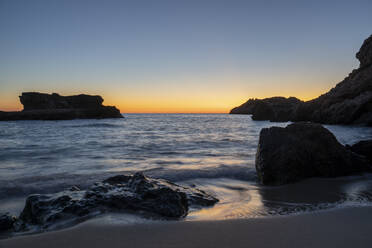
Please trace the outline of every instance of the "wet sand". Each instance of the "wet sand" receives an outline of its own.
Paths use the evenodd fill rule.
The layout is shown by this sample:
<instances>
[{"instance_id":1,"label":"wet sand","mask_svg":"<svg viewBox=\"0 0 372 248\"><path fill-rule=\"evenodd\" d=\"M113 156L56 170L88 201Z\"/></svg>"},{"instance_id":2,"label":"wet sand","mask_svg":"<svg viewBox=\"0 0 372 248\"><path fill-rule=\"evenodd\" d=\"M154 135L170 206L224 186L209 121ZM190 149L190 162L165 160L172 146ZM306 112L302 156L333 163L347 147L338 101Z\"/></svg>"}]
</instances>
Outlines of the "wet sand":
<instances>
[{"instance_id":1,"label":"wet sand","mask_svg":"<svg viewBox=\"0 0 372 248\"><path fill-rule=\"evenodd\" d=\"M40 234L18 237L0 241L0 247L9 248L15 247L44 248L100 247L114 248L119 247L242 247L318 247L372 247L372 207L357 207L319 212L294 216L272 217L263 218L217 221L179 221L124 225L114 224L101 224L99 220L89 221L68 229Z\"/></svg>"}]
</instances>

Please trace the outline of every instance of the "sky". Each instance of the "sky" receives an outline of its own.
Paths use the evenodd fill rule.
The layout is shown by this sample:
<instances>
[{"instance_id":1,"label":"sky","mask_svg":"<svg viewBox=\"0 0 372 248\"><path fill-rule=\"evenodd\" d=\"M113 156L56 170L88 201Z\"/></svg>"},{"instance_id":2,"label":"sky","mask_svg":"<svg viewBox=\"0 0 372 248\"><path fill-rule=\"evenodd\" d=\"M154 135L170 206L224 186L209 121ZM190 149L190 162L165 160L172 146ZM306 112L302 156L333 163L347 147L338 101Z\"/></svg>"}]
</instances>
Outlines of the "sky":
<instances>
[{"instance_id":1,"label":"sky","mask_svg":"<svg viewBox=\"0 0 372 248\"><path fill-rule=\"evenodd\" d=\"M103 96L105 105L115 105L124 113L227 113L232 108L244 102L249 98L261 98L275 96L295 96L304 100L312 99L333 87L359 65L355 55L362 43L372 32L372 0L338 1L317 0L309 1L271 1L167 0L136 1L90 0L0 0L0 110L22 110L18 97L22 92L33 91L66 95L85 93Z\"/></svg>"}]
</instances>

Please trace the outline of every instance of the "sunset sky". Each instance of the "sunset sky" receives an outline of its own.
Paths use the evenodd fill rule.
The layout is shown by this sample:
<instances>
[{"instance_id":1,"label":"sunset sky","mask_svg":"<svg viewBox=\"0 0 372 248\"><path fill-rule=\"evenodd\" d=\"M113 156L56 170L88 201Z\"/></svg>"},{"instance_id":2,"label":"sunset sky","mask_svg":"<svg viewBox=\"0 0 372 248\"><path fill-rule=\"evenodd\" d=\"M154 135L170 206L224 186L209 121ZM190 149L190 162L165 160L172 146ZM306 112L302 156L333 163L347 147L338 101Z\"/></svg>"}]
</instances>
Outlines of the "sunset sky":
<instances>
[{"instance_id":1,"label":"sunset sky","mask_svg":"<svg viewBox=\"0 0 372 248\"><path fill-rule=\"evenodd\" d=\"M362 43L372 32L372 0L350 1L248 1L159 0L155 1L106 1L53 0L37 1L0 0L0 110L22 110L18 97L23 91L56 92L63 95L84 93L102 95L106 105L115 105L124 113L166 112L173 113L226 113L233 107L239 105L251 97L294 96L305 100L313 98L333 87L359 65L355 55Z\"/></svg>"}]
</instances>

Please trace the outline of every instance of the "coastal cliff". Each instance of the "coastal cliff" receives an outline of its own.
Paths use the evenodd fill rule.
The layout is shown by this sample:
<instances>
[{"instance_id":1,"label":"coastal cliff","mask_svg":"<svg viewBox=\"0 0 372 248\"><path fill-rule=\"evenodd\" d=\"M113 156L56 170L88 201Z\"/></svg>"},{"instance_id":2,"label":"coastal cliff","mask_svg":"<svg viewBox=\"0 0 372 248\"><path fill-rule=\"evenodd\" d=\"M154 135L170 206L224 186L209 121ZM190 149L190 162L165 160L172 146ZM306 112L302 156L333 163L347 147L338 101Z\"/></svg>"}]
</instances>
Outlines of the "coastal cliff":
<instances>
[{"instance_id":1,"label":"coastal cliff","mask_svg":"<svg viewBox=\"0 0 372 248\"><path fill-rule=\"evenodd\" d=\"M309 121L328 124L356 124L372 126L372 36L365 40L359 51L355 57L361 62L359 68L352 71L347 77L328 92L315 99L304 102L293 97L287 98L281 97L277 97L262 99L250 99L245 103L231 110L229 114L252 114L252 120L289 121Z\"/></svg>"},{"instance_id":2,"label":"coastal cliff","mask_svg":"<svg viewBox=\"0 0 372 248\"><path fill-rule=\"evenodd\" d=\"M57 120L80 119L91 119L114 118L123 118L118 109L114 106L102 106L103 98L100 96L94 96L82 94L71 96L62 96L56 93L49 94L34 92L21 93L20 100L24 107L23 111L15 112L0 112L0 121L13 120Z\"/></svg>"}]
</instances>

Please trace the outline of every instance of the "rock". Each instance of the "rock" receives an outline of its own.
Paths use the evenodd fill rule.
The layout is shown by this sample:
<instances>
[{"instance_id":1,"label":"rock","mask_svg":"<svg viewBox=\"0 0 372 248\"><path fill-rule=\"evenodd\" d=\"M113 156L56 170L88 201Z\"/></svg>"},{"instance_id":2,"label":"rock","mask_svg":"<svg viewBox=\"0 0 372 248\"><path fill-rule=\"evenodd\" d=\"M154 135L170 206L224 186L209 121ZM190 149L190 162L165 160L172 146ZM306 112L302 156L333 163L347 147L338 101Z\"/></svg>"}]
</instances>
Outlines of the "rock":
<instances>
[{"instance_id":1,"label":"rock","mask_svg":"<svg viewBox=\"0 0 372 248\"><path fill-rule=\"evenodd\" d=\"M99 96L84 95L84 94L72 96L60 96L58 93L48 94L33 92L22 93L22 94L19 98L24 107L24 111L36 110L49 109L92 109L101 107L103 102L103 97Z\"/></svg>"},{"instance_id":2,"label":"rock","mask_svg":"<svg viewBox=\"0 0 372 248\"><path fill-rule=\"evenodd\" d=\"M372 124L372 65L355 70L346 78L327 93L311 101L300 104L293 114L292 121L311 121L320 123L335 124L359 124L371 126Z\"/></svg>"},{"instance_id":3,"label":"rock","mask_svg":"<svg viewBox=\"0 0 372 248\"><path fill-rule=\"evenodd\" d=\"M254 107L252 113L252 119L255 120L270 120L275 119L275 113L273 108L268 104L262 101L263 102L258 102Z\"/></svg>"},{"instance_id":4,"label":"rock","mask_svg":"<svg viewBox=\"0 0 372 248\"><path fill-rule=\"evenodd\" d=\"M128 181L133 177L129 175L116 175L118 176L114 176L104 180L103 182L106 183L113 184L113 185L117 184L121 184L128 183Z\"/></svg>"},{"instance_id":5,"label":"rock","mask_svg":"<svg viewBox=\"0 0 372 248\"><path fill-rule=\"evenodd\" d=\"M285 98L283 97L271 97L273 98L259 99L250 99L245 103L240 106L235 108L230 111L230 114L252 114L252 120L260 120L281 121L283 122L288 121L292 118L292 114L297 107L302 101L294 97Z\"/></svg>"},{"instance_id":6,"label":"rock","mask_svg":"<svg viewBox=\"0 0 372 248\"><path fill-rule=\"evenodd\" d=\"M0 232L5 231L7 231L13 228L13 224L15 223L16 219L14 216L11 216L7 213L2 213L4 214L0 214Z\"/></svg>"},{"instance_id":7,"label":"rock","mask_svg":"<svg viewBox=\"0 0 372 248\"><path fill-rule=\"evenodd\" d=\"M331 177L344 176L359 172L371 171L371 167L365 158L354 153L346 149L343 145L338 142L333 134L319 124L305 123L299 123L291 124L284 128L278 127L265 128L261 130L259 140L256 156L256 169L259 180L262 184L269 185L279 185L294 182L311 177Z\"/></svg>"},{"instance_id":8,"label":"rock","mask_svg":"<svg viewBox=\"0 0 372 248\"><path fill-rule=\"evenodd\" d=\"M360 67L352 72L341 82L328 92L315 99L305 102L303 102L295 98L296 100L289 101L289 99L276 97L263 99L251 99L242 105L231 110L230 114L252 114L252 119L257 120L284 121L310 121L319 123L334 124L355 124L372 126L372 35L365 40L360 50L356 55L360 62ZM258 113L254 111L256 106L263 102L269 105L264 107L260 106L259 109L261 109ZM278 107L270 102L283 103L283 107Z\"/></svg>"},{"instance_id":9,"label":"rock","mask_svg":"<svg viewBox=\"0 0 372 248\"><path fill-rule=\"evenodd\" d=\"M351 146L348 146L349 149L355 153L365 156L370 162L371 164L372 162L372 140L363 140L365 141L361 141Z\"/></svg>"},{"instance_id":10,"label":"rock","mask_svg":"<svg viewBox=\"0 0 372 248\"><path fill-rule=\"evenodd\" d=\"M21 94L20 100L24 107L24 110L19 112L0 112L0 120L57 120L80 119L91 119L114 118L123 118L118 109L113 106L102 106L103 98L100 96L92 96L83 94L74 96L61 96L55 93L51 94L47 94L34 92L30 92Z\"/></svg>"},{"instance_id":11,"label":"rock","mask_svg":"<svg viewBox=\"0 0 372 248\"><path fill-rule=\"evenodd\" d=\"M356 57L360 62L360 67L362 68L368 66L370 66L372 63L372 35L364 41L360 50L356 55Z\"/></svg>"},{"instance_id":12,"label":"rock","mask_svg":"<svg viewBox=\"0 0 372 248\"><path fill-rule=\"evenodd\" d=\"M219 200L214 197L199 189L195 188L195 184L192 188L178 185L171 182L167 180L157 179L151 179L147 177L140 173L136 173L134 176L140 177L142 181L147 182L145 181L150 181L154 183L158 182L168 187L177 192L185 193L187 198L189 205L198 206L211 206L215 204ZM119 175L108 178L102 182L107 183L113 185L117 185L126 184L130 185L133 176L125 175Z\"/></svg>"},{"instance_id":13,"label":"rock","mask_svg":"<svg viewBox=\"0 0 372 248\"><path fill-rule=\"evenodd\" d=\"M141 173L137 173L131 176L127 175L121 175L109 178L99 183L95 184L87 190L80 190L77 188L53 194L40 194L28 196L26 204L19 218L22 223L22 228L27 228L28 225L36 225L45 228L60 222L77 221L80 219L105 212L129 210L132 211L142 211L160 216L172 218L181 218L187 215L188 211L190 205L203 206L210 206L215 204L218 200L204 192L199 190L180 186L164 180L147 178Z\"/></svg>"},{"instance_id":14,"label":"rock","mask_svg":"<svg viewBox=\"0 0 372 248\"><path fill-rule=\"evenodd\" d=\"M79 187L74 185L75 186L70 187L69 190L72 191L80 191L80 188Z\"/></svg>"}]
</instances>

